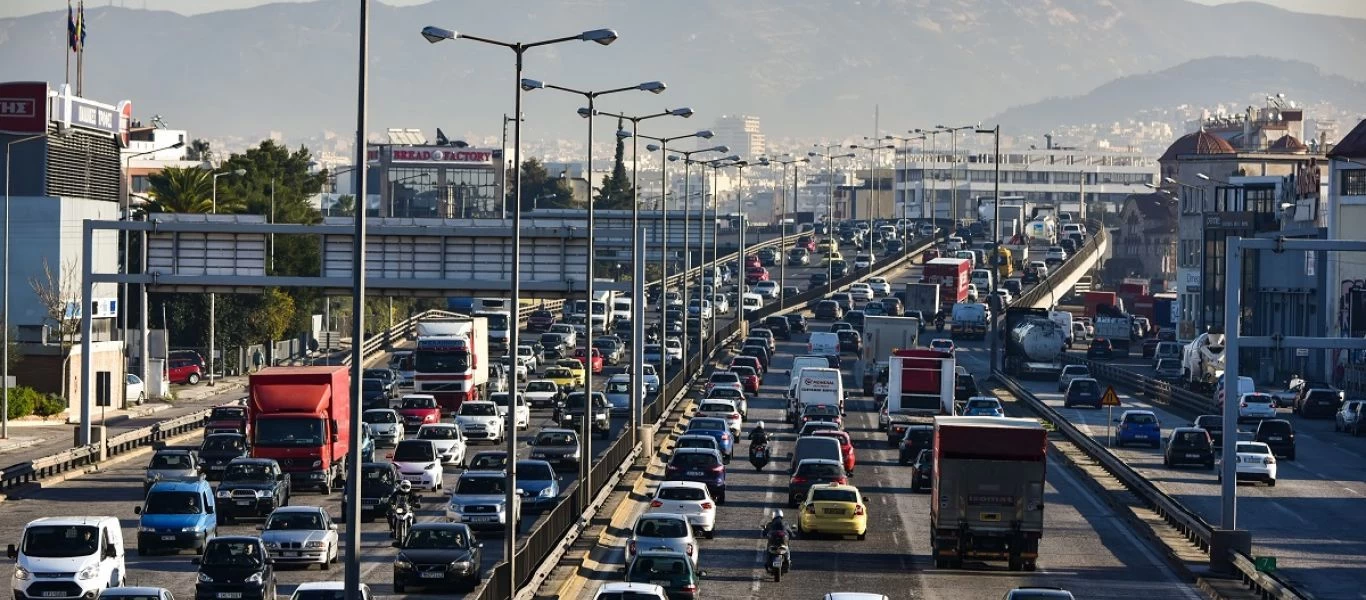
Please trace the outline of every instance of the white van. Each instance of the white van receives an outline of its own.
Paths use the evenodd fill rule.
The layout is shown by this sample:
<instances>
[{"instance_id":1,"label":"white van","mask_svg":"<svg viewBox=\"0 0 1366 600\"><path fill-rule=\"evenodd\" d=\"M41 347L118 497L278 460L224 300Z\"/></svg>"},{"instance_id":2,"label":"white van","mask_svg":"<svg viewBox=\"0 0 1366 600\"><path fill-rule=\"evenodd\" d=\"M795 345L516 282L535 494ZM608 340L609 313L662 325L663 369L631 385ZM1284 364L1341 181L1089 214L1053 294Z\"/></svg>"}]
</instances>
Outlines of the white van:
<instances>
[{"instance_id":1,"label":"white van","mask_svg":"<svg viewBox=\"0 0 1366 600\"><path fill-rule=\"evenodd\" d=\"M760 294L754 293L744 293L741 298L742 306L742 315L748 315L750 312L757 311L763 308L763 298Z\"/></svg>"},{"instance_id":2,"label":"white van","mask_svg":"<svg viewBox=\"0 0 1366 600\"><path fill-rule=\"evenodd\" d=\"M1065 311L1053 310L1049 312L1049 318L1059 325L1064 336L1064 342L1069 349L1073 346L1076 334L1073 325L1074 325L1072 313Z\"/></svg>"},{"instance_id":3,"label":"white van","mask_svg":"<svg viewBox=\"0 0 1366 600\"><path fill-rule=\"evenodd\" d=\"M830 368L828 359L824 356L805 356L795 357L789 370L789 386L786 396L789 400L796 397L797 385L800 380L800 374L803 369L808 368Z\"/></svg>"},{"instance_id":4,"label":"white van","mask_svg":"<svg viewBox=\"0 0 1366 600\"><path fill-rule=\"evenodd\" d=\"M978 290L994 290L992 271L985 269L975 269L971 271L970 278L972 284L977 286Z\"/></svg>"},{"instance_id":5,"label":"white van","mask_svg":"<svg viewBox=\"0 0 1366 600\"><path fill-rule=\"evenodd\" d=\"M1246 376L1238 376L1238 390L1234 397L1241 398L1243 394L1256 393L1255 381L1250 377ZM1214 395L1214 399L1218 407L1222 408L1225 395L1225 376L1220 376L1216 388Z\"/></svg>"},{"instance_id":6,"label":"white van","mask_svg":"<svg viewBox=\"0 0 1366 600\"><path fill-rule=\"evenodd\" d=\"M16 597L37 598L68 598L77 599L96 598L105 588L123 586L127 572L125 564L125 547L119 520L113 517L80 516L76 517L44 517L26 524L19 546L12 544L7 547L8 556L16 561L12 587ZM73 589L79 591L72 596L66 592Z\"/></svg>"},{"instance_id":7,"label":"white van","mask_svg":"<svg viewBox=\"0 0 1366 600\"><path fill-rule=\"evenodd\" d=\"M632 298L617 297L613 301L611 315L613 321L630 321L632 313Z\"/></svg>"},{"instance_id":8,"label":"white van","mask_svg":"<svg viewBox=\"0 0 1366 600\"><path fill-rule=\"evenodd\" d=\"M829 332L813 332L809 334L807 350L809 354L819 356L840 356L839 336L835 333Z\"/></svg>"}]
</instances>

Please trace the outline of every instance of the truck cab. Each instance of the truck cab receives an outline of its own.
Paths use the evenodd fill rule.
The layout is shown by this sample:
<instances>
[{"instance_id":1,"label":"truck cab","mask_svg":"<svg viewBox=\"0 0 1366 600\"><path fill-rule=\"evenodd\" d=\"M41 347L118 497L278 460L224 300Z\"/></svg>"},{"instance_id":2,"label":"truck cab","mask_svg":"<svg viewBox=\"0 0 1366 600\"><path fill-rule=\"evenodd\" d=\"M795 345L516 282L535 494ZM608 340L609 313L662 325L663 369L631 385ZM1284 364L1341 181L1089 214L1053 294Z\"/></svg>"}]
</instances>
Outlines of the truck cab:
<instances>
[{"instance_id":1,"label":"truck cab","mask_svg":"<svg viewBox=\"0 0 1366 600\"><path fill-rule=\"evenodd\" d=\"M268 367L250 376L250 414L253 436L251 443L253 457L274 459L293 481L295 487L313 487L327 495L344 479L344 458L352 442L350 438L351 418L349 392L349 366L339 365L304 367Z\"/></svg>"}]
</instances>

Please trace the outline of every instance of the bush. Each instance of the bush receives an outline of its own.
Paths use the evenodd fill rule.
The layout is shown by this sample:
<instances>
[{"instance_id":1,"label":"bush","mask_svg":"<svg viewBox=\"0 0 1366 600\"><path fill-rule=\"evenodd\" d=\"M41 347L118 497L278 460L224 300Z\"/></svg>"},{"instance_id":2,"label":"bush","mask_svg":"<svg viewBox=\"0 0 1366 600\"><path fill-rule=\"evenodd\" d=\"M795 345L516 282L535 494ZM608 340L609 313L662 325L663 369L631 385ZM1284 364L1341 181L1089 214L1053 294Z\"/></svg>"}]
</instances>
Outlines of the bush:
<instances>
[{"instance_id":1,"label":"bush","mask_svg":"<svg viewBox=\"0 0 1366 600\"><path fill-rule=\"evenodd\" d=\"M61 413L67 409L67 403L59 396L51 394L39 395L37 400L33 405L33 414L47 418Z\"/></svg>"},{"instance_id":2,"label":"bush","mask_svg":"<svg viewBox=\"0 0 1366 600\"><path fill-rule=\"evenodd\" d=\"M15 419L27 416L33 413L35 402L41 399L42 394L33 389L28 387L18 386L10 390L8 405L8 419Z\"/></svg>"}]
</instances>

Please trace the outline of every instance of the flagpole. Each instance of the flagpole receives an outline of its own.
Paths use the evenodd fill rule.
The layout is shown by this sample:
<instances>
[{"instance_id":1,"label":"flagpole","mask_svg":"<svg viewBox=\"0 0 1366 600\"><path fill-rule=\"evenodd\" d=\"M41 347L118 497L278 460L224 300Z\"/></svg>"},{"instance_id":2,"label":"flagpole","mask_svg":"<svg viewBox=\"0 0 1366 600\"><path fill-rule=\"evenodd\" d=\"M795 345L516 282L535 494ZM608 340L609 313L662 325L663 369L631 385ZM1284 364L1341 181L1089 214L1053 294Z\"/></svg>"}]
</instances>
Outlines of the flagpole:
<instances>
[{"instance_id":1,"label":"flagpole","mask_svg":"<svg viewBox=\"0 0 1366 600\"><path fill-rule=\"evenodd\" d=\"M67 34L64 46L65 63L64 78L64 83L70 85L71 66L70 62L71 54L73 50L74 24L73 9L70 0L68 0L68 21Z\"/></svg>"},{"instance_id":2,"label":"flagpole","mask_svg":"<svg viewBox=\"0 0 1366 600\"><path fill-rule=\"evenodd\" d=\"M83 98L83 80L84 34L85 27L84 18L84 0L80 0L78 6L78 29L77 42L76 95Z\"/></svg>"}]
</instances>

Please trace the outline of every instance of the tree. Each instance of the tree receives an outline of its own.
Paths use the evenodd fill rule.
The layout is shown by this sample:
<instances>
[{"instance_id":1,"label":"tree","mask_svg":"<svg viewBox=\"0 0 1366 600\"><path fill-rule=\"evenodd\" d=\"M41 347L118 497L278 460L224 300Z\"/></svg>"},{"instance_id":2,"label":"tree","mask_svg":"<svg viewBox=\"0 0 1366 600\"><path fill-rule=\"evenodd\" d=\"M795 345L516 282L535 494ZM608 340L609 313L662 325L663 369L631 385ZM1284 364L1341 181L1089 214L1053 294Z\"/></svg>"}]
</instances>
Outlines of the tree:
<instances>
[{"instance_id":1,"label":"tree","mask_svg":"<svg viewBox=\"0 0 1366 600\"><path fill-rule=\"evenodd\" d=\"M632 208L634 197L634 182L628 177L624 164L624 141L623 137L617 137L613 169L610 175L604 179L602 187L599 194L595 200L596 206L603 209L611 209L628 210ZM619 118L618 130L622 130L623 124Z\"/></svg>"},{"instance_id":2,"label":"tree","mask_svg":"<svg viewBox=\"0 0 1366 600\"><path fill-rule=\"evenodd\" d=\"M74 259L61 265L58 273L54 274L46 258L43 258L43 277L31 277L29 282L45 311L45 320L51 324L50 331L56 335L62 360L61 377L61 398L69 398L67 387L68 380L67 373L70 350L79 331L81 320L76 308L80 306L77 268Z\"/></svg>"},{"instance_id":3,"label":"tree","mask_svg":"<svg viewBox=\"0 0 1366 600\"><path fill-rule=\"evenodd\" d=\"M355 195L341 195L334 201L328 212L328 216L353 216L355 213Z\"/></svg>"},{"instance_id":4,"label":"tree","mask_svg":"<svg viewBox=\"0 0 1366 600\"><path fill-rule=\"evenodd\" d=\"M151 186L150 194L151 200L146 206L147 212L186 213L229 213L238 212L242 207L236 196L227 190L225 185L220 181L215 212L213 172L198 168L167 167L160 172L149 175L148 181Z\"/></svg>"},{"instance_id":5,"label":"tree","mask_svg":"<svg viewBox=\"0 0 1366 600\"><path fill-rule=\"evenodd\" d=\"M252 313L250 321L254 330L252 338L256 340L278 340L283 338L294 320L296 309L294 298L279 288L270 288L258 297L256 305Z\"/></svg>"},{"instance_id":6,"label":"tree","mask_svg":"<svg viewBox=\"0 0 1366 600\"><path fill-rule=\"evenodd\" d=\"M209 161L212 153L209 141L201 139L194 139L186 148L186 160L193 161L205 162Z\"/></svg>"},{"instance_id":7,"label":"tree","mask_svg":"<svg viewBox=\"0 0 1366 600\"><path fill-rule=\"evenodd\" d=\"M536 158L527 158L522 165L522 210L531 210L537 207L544 208L575 208L574 195L568 180L558 177L550 177L543 165ZM509 200L512 199L512 184L507 185ZM509 173L508 181L511 182L513 174Z\"/></svg>"}]
</instances>

